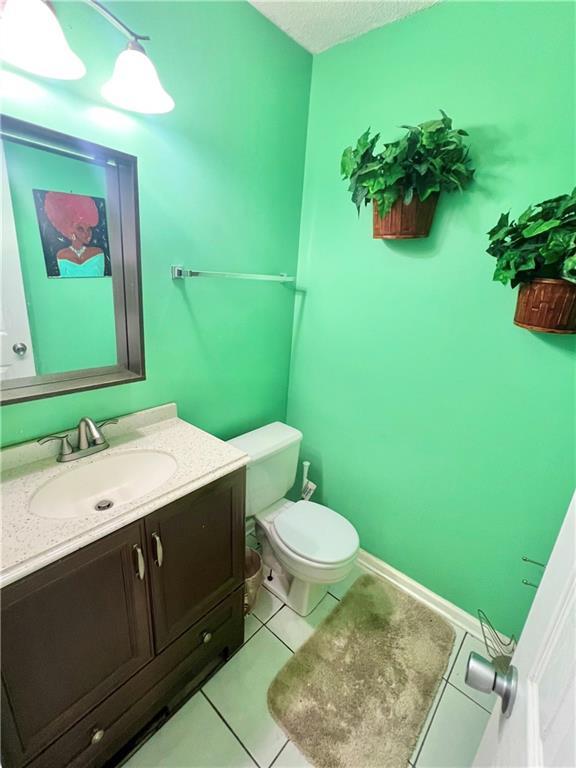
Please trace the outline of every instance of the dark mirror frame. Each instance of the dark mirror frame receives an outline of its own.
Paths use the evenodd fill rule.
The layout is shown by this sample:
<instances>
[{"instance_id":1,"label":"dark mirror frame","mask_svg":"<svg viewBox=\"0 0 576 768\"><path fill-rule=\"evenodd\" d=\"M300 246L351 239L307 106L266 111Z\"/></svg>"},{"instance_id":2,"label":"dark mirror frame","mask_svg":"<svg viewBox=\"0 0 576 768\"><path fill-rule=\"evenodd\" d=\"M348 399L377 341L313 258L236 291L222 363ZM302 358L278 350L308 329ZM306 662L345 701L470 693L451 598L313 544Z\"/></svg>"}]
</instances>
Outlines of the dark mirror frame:
<instances>
[{"instance_id":1,"label":"dark mirror frame","mask_svg":"<svg viewBox=\"0 0 576 768\"><path fill-rule=\"evenodd\" d=\"M105 169L107 190L107 215L112 271L117 354L117 364L113 366L92 368L24 378L6 380L1 383L0 404L4 405L136 381L145 380L139 220L137 169L137 157L2 114L0 118L0 138L101 166Z\"/></svg>"}]
</instances>

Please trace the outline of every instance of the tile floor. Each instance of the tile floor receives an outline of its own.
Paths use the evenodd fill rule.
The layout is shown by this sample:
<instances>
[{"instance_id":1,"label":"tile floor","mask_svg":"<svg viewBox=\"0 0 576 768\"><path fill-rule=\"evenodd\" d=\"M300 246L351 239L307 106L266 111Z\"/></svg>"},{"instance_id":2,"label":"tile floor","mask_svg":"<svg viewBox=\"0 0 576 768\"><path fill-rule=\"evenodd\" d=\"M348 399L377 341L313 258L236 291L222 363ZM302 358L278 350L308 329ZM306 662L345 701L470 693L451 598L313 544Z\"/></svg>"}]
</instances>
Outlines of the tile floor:
<instances>
[{"instance_id":1,"label":"tile floor","mask_svg":"<svg viewBox=\"0 0 576 768\"><path fill-rule=\"evenodd\" d=\"M125 764L124 768L295 768L305 768L309 764L293 743L289 741L267 711L266 694L271 681L290 656L311 634L361 573L359 569L345 582L334 586L313 613L304 620L263 587L253 613L246 620L244 645L216 675L197 693ZM449 664L410 763L414 768L466 768L470 766L495 698L476 692L464 685L464 671L469 652L474 649L482 653L482 643L456 626L456 640Z\"/></svg>"}]
</instances>

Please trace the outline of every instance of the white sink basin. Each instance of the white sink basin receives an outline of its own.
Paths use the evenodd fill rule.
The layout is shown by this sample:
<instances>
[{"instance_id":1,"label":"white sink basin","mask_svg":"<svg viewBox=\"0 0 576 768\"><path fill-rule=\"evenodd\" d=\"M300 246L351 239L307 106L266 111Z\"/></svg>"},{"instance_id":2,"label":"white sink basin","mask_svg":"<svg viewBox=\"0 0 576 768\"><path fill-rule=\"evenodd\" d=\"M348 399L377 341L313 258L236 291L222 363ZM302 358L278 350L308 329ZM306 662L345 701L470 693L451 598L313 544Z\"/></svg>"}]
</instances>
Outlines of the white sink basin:
<instances>
[{"instance_id":1,"label":"white sink basin","mask_svg":"<svg viewBox=\"0 0 576 768\"><path fill-rule=\"evenodd\" d=\"M143 496L165 483L177 469L177 461L169 454L157 451L140 450L131 452L112 454L87 464L82 464L83 459L79 459L77 464L39 488L32 498L30 504L30 511L40 517L60 519L83 516L91 513L97 515Z\"/></svg>"}]
</instances>

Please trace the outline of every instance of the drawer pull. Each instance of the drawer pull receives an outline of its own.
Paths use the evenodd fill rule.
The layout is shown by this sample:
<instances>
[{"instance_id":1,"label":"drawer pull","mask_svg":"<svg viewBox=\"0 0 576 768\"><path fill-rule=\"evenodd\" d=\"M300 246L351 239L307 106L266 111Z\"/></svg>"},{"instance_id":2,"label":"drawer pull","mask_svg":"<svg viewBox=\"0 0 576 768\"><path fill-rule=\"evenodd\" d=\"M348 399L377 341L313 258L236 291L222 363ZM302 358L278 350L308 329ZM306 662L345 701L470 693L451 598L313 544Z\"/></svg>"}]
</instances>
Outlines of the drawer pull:
<instances>
[{"instance_id":1,"label":"drawer pull","mask_svg":"<svg viewBox=\"0 0 576 768\"><path fill-rule=\"evenodd\" d=\"M154 545L154 559L157 566L161 568L163 561L163 548L160 536L157 532L153 532L152 537Z\"/></svg>"},{"instance_id":2,"label":"drawer pull","mask_svg":"<svg viewBox=\"0 0 576 768\"><path fill-rule=\"evenodd\" d=\"M201 637L203 644L208 644L212 639L212 635L209 631L206 631L202 632Z\"/></svg>"},{"instance_id":3,"label":"drawer pull","mask_svg":"<svg viewBox=\"0 0 576 768\"><path fill-rule=\"evenodd\" d=\"M145 563L144 558L141 547L138 545L133 545L133 551L135 552L137 561L137 575L139 579L143 581L145 577Z\"/></svg>"},{"instance_id":4,"label":"drawer pull","mask_svg":"<svg viewBox=\"0 0 576 768\"><path fill-rule=\"evenodd\" d=\"M98 744L103 738L105 734L105 733L104 729L99 728L95 728L92 732L91 739L91 744Z\"/></svg>"}]
</instances>

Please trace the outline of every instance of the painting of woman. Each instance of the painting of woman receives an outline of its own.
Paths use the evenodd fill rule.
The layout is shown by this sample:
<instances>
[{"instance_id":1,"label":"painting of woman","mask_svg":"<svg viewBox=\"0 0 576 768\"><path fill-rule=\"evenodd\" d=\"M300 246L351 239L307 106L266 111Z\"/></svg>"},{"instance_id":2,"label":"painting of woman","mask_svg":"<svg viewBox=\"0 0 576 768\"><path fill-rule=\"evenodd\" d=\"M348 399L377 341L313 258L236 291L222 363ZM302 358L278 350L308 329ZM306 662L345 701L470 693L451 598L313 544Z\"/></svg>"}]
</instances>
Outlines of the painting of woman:
<instances>
[{"instance_id":1,"label":"painting of woman","mask_svg":"<svg viewBox=\"0 0 576 768\"><path fill-rule=\"evenodd\" d=\"M110 275L110 270L105 212L105 201L100 198L62 192L34 190L41 235L48 276L65 278L102 277Z\"/></svg>"}]
</instances>

